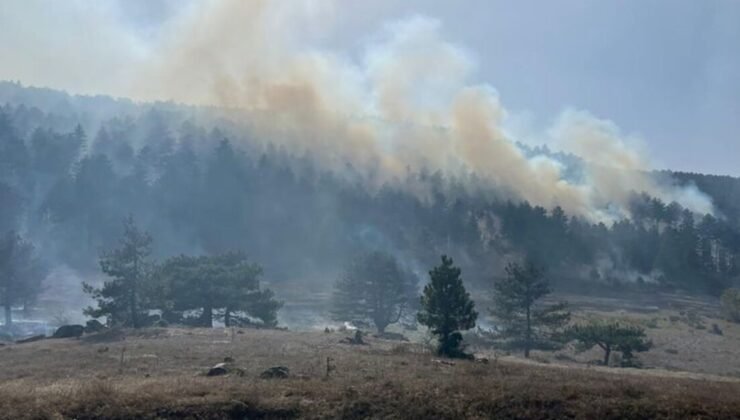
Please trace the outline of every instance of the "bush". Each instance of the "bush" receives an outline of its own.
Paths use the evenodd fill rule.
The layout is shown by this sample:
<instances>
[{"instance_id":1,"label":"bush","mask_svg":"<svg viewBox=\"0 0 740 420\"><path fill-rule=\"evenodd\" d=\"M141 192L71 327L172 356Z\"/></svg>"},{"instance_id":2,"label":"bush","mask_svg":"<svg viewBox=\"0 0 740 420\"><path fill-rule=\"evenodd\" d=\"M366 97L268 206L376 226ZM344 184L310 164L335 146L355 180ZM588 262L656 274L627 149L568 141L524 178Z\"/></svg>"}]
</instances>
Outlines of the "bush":
<instances>
[{"instance_id":1,"label":"bush","mask_svg":"<svg viewBox=\"0 0 740 420\"><path fill-rule=\"evenodd\" d=\"M722 314L727 320L740 323L740 289L734 288L726 289L721 296L721 310Z\"/></svg>"}]
</instances>

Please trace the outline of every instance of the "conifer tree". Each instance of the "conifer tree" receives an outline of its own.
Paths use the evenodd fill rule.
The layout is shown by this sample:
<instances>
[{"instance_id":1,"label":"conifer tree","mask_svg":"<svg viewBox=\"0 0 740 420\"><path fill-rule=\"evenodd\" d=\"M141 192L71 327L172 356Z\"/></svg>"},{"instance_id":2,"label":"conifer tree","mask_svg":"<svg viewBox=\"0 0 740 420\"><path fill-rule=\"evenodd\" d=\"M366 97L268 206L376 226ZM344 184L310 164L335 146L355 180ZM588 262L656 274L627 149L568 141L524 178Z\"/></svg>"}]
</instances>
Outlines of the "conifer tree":
<instances>
[{"instance_id":1,"label":"conifer tree","mask_svg":"<svg viewBox=\"0 0 740 420\"><path fill-rule=\"evenodd\" d=\"M332 316L335 320L359 322L371 322L377 328L378 332L382 334L388 326L399 321L409 307L410 296L408 296L412 276L401 268L393 256L382 252L375 251L360 256L351 261L340 279L336 282L332 302Z\"/></svg>"},{"instance_id":2,"label":"conifer tree","mask_svg":"<svg viewBox=\"0 0 740 420\"><path fill-rule=\"evenodd\" d=\"M453 265L453 260L444 254L441 258L441 265L435 267L429 272L430 282L425 286L421 300L421 309L417 316L418 322L430 328L432 333L438 337L438 355L450 357L470 357L463 352L461 331L470 329L474 327L478 315L474 308L474 304L464 286L461 276L461 269Z\"/></svg>"},{"instance_id":3,"label":"conifer tree","mask_svg":"<svg viewBox=\"0 0 740 420\"><path fill-rule=\"evenodd\" d=\"M143 288L150 286L145 282L150 276L152 264L149 260L151 249L152 239L148 233L139 229L131 216L130 216L124 220L124 234L119 248L103 253L99 261L102 271L111 278L103 283L102 288L96 288L83 282L83 290L94 298L97 302L97 308L88 307L83 313L94 318L107 317L110 325L118 324L137 328L141 327L145 309Z\"/></svg>"},{"instance_id":4,"label":"conifer tree","mask_svg":"<svg viewBox=\"0 0 740 420\"><path fill-rule=\"evenodd\" d=\"M16 232L12 231L0 238L0 305L4 306L6 327L12 325L12 306L29 304L41 291L42 281L46 274L46 268L36 256L33 245L25 240Z\"/></svg>"},{"instance_id":5,"label":"conifer tree","mask_svg":"<svg viewBox=\"0 0 740 420\"><path fill-rule=\"evenodd\" d=\"M568 329L566 335L570 338L578 342L577 350L584 351L592 348L596 346L600 347L604 352L603 365L608 366L610 361L610 357L613 351L618 351L622 353L623 361L623 366L634 366L634 353L648 351L652 346L652 342L647 340L644 329L637 326L623 325L617 322L593 322L588 324L576 325Z\"/></svg>"},{"instance_id":6,"label":"conifer tree","mask_svg":"<svg viewBox=\"0 0 740 420\"><path fill-rule=\"evenodd\" d=\"M275 299L273 292L268 289L260 289L259 278L263 271L259 265L249 262L243 253L230 252L211 256L192 256L182 255L171 258L164 262L158 271L158 285L161 289L159 304L164 314L181 314L188 311L200 311L200 317L196 322L203 327L213 327L214 320L218 317L222 318L226 326L249 322L249 317L259 318L264 325L273 326L277 324L277 311L283 304Z\"/></svg>"},{"instance_id":7,"label":"conifer tree","mask_svg":"<svg viewBox=\"0 0 740 420\"><path fill-rule=\"evenodd\" d=\"M494 293L493 298L494 306L491 310L491 314L497 321L497 337L505 341L508 347L524 350L525 357L529 357L531 349L549 349L556 348L559 344L557 340L559 329L565 325L569 319L570 315L564 303L546 306L538 305L536 302L551 292L547 281L543 275L543 271L531 262L526 262L523 267L517 263L510 263L506 269L507 276L494 283Z\"/></svg>"}]
</instances>

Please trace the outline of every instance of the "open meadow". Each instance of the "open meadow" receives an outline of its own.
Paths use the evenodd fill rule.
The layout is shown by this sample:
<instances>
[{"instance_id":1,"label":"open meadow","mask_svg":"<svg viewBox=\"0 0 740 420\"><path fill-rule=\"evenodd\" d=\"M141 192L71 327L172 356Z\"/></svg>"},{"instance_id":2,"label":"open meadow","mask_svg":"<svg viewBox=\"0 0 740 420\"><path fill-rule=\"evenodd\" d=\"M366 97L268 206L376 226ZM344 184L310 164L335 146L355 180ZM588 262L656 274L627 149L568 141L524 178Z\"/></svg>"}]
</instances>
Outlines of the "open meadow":
<instances>
[{"instance_id":1,"label":"open meadow","mask_svg":"<svg viewBox=\"0 0 740 420\"><path fill-rule=\"evenodd\" d=\"M740 416L740 380L728 377L668 372L660 369L612 369L554 362L546 363L493 355L473 361L438 359L422 345L367 337L367 346L340 343L349 332L303 332L245 329L171 329L113 330L76 339L45 340L24 344L6 344L0 348L0 417L9 419L42 418L378 418L731 418ZM288 378L260 378L265 369L280 366L289 368ZM225 374L208 377L210 368L225 361Z\"/></svg>"}]
</instances>

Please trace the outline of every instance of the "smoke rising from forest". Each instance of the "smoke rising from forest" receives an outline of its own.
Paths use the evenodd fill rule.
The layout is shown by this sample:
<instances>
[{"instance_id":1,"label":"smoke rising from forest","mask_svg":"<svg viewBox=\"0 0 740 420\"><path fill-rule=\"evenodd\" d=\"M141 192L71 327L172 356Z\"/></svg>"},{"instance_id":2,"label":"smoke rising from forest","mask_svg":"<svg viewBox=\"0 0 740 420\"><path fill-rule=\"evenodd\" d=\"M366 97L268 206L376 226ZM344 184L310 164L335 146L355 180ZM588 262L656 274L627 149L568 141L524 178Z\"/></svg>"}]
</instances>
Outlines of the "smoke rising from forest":
<instances>
[{"instance_id":1,"label":"smoke rising from forest","mask_svg":"<svg viewBox=\"0 0 740 420\"><path fill-rule=\"evenodd\" d=\"M0 71L0 79L23 73L26 83L50 83L88 93L111 93L143 100L169 100L231 108L256 140L283 145L297 154L306 153L327 168L341 172L348 162L373 186L406 178L407 172L429 171L460 179L472 192L495 191L507 198L526 200L550 208L560 204L568 213L583 215L594 221L612 221L628 215L629 193L643 191L666 202L676 201L698 213L712 212L712 201L692 187L676 187L647 173L652 163L638 147L639 140L624 135L614 124L582 111L566 111L535 140L586 159L576 178L566 175L564 164L551 157L525 155L507 129L508 111L494 87L477 79L476 53L446 41L440 21L420 16L406 17L386 25L360 42L354 55L326 46L340 15L337 2L279 1L159 2L173 14L154 29L139 22L133 25L121 16L142 5L110 3L58 5L36 0L23 7L3 4L1 22L13 39L13 48L0 49L0 59L9 66ZM28 33L27 21L55 28L62 38L47 39ZM404 185L422 197L428 194L423 185ZM60 50L60 42L77 48Z\"/></svg>"},{"instance_id":2,"label":"smoke rising from forest","mask_svg":"<svg viewBox=\"0 0 740 420\"><path fill-rule=\"evenodd\" d=\"M542 140L586 159L578 179L565 177L563 164L548 156L526 156L505 130L507 111L493 86L475 81L475 59L465 49L445 41L438 21L416 16L387 25L365 43L361 57L350 57L310 45L323 28L331 28L332 3L241 1L196 4L169 26L151 64L144 67L133 96L173 100L238 109L251 134L316 158L324 166L340 171L348 161L374 185L405 178L404 173L423 169L466 180L473 174L485 186L545 207L562 206L567 212L582 215L599 222L627 216L630 193L644 191L667 202L676 201L698 213L712 213L711 200L694 188L672 186L649 175L650 162L614 124L581 111L565 111ZM468 188L480 186L469 181Z\"/></svg>"},{"instance_id":3,"label":"smoke rising from forest","mask_svg":"<svg viewBox=\"0 0 740 420\"><path fill-rule=\"evenodd\" d=\"M715 293L737 279L740 244L735 181L682 173L656 173L638 137L625 134L615 124L583 110L568 108L546 127L535 127L509 109L494 87L480 81L475 53L446 40L441 21L414 15L388 24L347 51L332 46L334 19L340 19L331 2L189 2L158 24L155 34L137 33L139 21L128 26L108 6L98 6L84 28L107 25L110 56L96 54L99 42L83 43L68 57L31 36L18 36L16 49L30 52L12 61L12 51L0 48L0 58L11 70L0 69L0 200L7 204L0 215L0 231L16 232L34 246L51 272L45 283L53 284L34 303L47 310L43 317L65 318L68 307L78 316L90 298L79 289L80 280L103 285L99 256L117 246L122 220L130 217L154 238L152 261L154 267L177 255L214 256L238 250L265 269L265 281L290 303L283 311L287 324L306 317L301 308L323 306L327 289L357 255L378 251L390 254L418 281L442 254L454 255L468 283L482 290L513 260L526 259L546 267L553 283L564 290L587 287L684 288ZM55 65L77 75L68 84L96 72L107 75L85 85L84 92L114 93L126 98L70 96L66 93L1 81L11 71L30 76L24 83L38 84L40 73L24 73L24 67L42 71L43 54L60 60ZM13 6L0 5L0 34L5 13L17 25L35 14L11 14ZM70 29L64 37L78 39L82 34ZM105 72L107 65L118 65L117 72ZM78 4L66 17L86 8ZM37 9L49 2L31 0ZM86 70L85 59L97 63Z\"/></svg>"}]
</instances>

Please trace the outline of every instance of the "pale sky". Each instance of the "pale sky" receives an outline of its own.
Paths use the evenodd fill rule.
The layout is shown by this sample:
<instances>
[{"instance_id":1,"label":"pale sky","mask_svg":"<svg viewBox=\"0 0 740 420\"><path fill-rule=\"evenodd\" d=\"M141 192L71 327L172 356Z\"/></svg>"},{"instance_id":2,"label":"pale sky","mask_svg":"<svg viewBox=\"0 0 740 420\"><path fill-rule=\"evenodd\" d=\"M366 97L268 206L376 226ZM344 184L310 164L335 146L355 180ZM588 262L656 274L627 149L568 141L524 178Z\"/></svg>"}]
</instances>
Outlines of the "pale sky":
<instances>
[{"instance_id":1,"label":"pale sky","mask_svg":"<svg viewBox=\"0 0 740 420\"><path fill-rule=\"evenodd\" d=\"M535 131L549 125L566 108L582 109L617 124L623 132L640 136L648 148L656 167L740 176L740 1L724 0L524 1L473 0L463 1L427 0L336 1L335 27L321 40L326 46L350 55L386 22L418 15L440 19L445 38L467 50L477 63L477 78L495 87L509 110ZM73 93L117 93L114 89L132 61L146 59L148 45L157 38L159 29L188 2L168 0L73 0L62 2L47 0L6 0L0 3L0 79L65 89Z\"/></svg>"}]
</instances>

